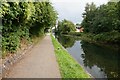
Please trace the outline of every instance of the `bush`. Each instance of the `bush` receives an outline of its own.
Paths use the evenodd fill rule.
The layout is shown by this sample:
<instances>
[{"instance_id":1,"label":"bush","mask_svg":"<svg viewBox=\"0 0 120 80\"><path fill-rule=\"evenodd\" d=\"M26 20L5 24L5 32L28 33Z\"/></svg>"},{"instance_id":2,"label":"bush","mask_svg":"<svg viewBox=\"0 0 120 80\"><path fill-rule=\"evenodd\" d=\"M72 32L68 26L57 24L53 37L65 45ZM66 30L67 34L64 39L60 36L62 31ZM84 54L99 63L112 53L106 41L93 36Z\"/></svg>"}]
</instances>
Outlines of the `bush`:
<instances>
[{"instance_id":1,"label":"bush","mask_svg":"<svg viewBox=\"0 0 120 80\"><path fill-rule=\"evenodd\" d=\"M8 52L15 53L13 52L17 52L15 51L19 48L20 42L20 38L17 33L15 34L16 33L11 33L5 37L2 38L2 49Z\"/></svg>"},{"instance_id":2,"label":"bush","mask_svg":"<svg viewBox=\"0 0 120 80\"><path fill-rule=\"evenodd\" d=\"M44 30L47 26L47 28L50 27L54 26L56 22L57 17L57 13L56 12L52 6L53 5L49 2L48 1L44 2L36 2L38 3L34 2L6 2L2 3L0 10L1 11L0 14L0 18L2 15L2 21L3 27L0 26L0 34L2 29L2 50L3 54L7 52L14 53L15 53L20 46L21 43L20 43L22 39L26 39L28 40L33 37L30 36L37 36L42 35L44 34Z\"/></svg>"},{"instance_id":3,"label":"bush","mask_svg":"<svg viewBox=\"0 0 120 80\"><path fill-rule=\"evenodd\" d=\"M94 40L97 41L108 43L117 43L115 44L120 43L120 33L117 31L112 31L110 32L109 32L98 34L93 37Z\"/></svg>"}]
</instances>

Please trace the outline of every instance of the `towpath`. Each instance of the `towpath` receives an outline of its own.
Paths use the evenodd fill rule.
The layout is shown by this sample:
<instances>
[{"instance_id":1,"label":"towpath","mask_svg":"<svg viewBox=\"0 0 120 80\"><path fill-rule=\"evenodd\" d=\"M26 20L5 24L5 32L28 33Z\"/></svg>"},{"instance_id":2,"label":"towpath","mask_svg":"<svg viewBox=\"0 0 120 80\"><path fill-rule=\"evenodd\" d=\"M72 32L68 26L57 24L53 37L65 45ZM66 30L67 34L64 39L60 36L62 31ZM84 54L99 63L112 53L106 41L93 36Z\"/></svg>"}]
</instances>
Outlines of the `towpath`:
<instances>
[{"instance_id":1,"label":"towpath","mask_svg":"<svg viewBox=\"0 0 120 80\"><path fill-rule=\"evenodd\" d=\"M54 48L51 40L50 35L48 35L43 38L45 39L43 39L35 46L24 56L24 58L14 65L10 71L9 72L7 76L7 78L58 78L62 77L60 75L60 73L57 61L56 62L56 58L54 52Z\"/></svg>"}]
</instances>

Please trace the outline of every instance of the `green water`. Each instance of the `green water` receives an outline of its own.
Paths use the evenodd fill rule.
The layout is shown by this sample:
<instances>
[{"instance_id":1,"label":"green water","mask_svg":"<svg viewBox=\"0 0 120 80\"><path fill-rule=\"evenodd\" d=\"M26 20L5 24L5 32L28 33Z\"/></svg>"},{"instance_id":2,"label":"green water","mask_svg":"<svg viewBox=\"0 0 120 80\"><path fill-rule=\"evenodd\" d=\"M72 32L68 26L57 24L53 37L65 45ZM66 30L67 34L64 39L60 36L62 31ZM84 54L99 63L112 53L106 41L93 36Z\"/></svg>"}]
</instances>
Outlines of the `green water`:
<instances>
[{"instance_id":1,"label":"green water","mask_svg":"<svg viewBox=\"0 0 120 80\"><path fill-rule=\"evenodd\" d=\"M91 43L84 41L81 40L75 37L65 36L59 36L61 35L55 37L58 39L58 40L62 45L72 56L76 61L78 61L79 64L84 67L84 69L94 77L97 78L116 78L120 77L120 64L119 66L120 60L120 55L118 51L119 50L116 50L102 46Z\"/></svg>"}]
</instances>

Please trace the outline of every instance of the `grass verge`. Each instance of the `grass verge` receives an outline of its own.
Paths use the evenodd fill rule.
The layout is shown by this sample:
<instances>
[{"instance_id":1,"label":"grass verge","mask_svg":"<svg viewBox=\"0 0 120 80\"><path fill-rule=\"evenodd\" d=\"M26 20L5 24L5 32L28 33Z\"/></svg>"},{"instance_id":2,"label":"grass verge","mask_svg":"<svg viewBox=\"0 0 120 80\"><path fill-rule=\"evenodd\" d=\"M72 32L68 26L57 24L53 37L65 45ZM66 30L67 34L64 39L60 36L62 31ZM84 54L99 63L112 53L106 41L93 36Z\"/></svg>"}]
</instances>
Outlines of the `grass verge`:
<instances>
[{"instance_id":1,"label":"grass verge","mask_svg":"<svg viewBox=\"0 0 120 80\"><path fill-rule=\"evenodd\" d=\"M77 64L77 60L76 62L69 53L63 48L59 42L57 42L57 40L51 35L52 40L55 50L56 57L59 65L60 71L62 78L90 78L90 77L79 64L78 62Z\"/></svg>"}]
</instances>

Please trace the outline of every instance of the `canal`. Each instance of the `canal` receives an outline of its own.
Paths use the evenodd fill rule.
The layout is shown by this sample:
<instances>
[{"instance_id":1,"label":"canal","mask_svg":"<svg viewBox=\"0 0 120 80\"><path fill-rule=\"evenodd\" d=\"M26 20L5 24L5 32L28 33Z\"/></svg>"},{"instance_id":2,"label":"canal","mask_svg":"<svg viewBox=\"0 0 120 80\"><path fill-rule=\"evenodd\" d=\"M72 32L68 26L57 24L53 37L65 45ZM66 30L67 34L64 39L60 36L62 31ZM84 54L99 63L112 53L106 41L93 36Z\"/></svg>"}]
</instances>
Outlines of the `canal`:
<instances>
[{"instance_id":1,"label":"canal","mask_svg":"<svg viewBox=\"0 0 120 80\"><path fill-rule=\"evenodd\" d=\"M63 47L66 48L66 49L78 63L82 66L83 66L83 68L95 78L116 78L120 77L120 71L119 67L120 67L119 63L120 61L120 57L118 51L118 50L111 49L103 46L95 45L97 44L87 42L79 39L75 37L60 35L58 36L56 36L56 37Z\"/></svg>"}]
</instances>

